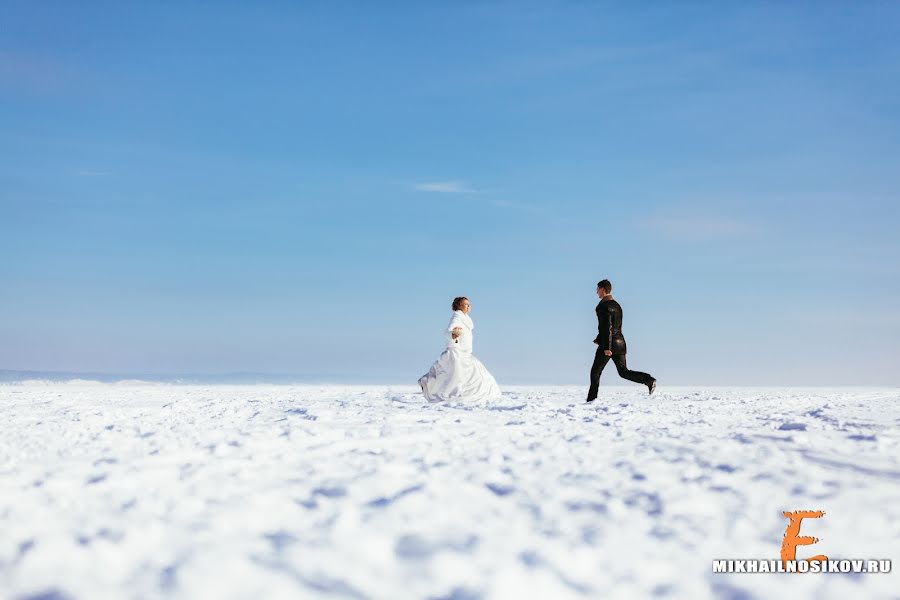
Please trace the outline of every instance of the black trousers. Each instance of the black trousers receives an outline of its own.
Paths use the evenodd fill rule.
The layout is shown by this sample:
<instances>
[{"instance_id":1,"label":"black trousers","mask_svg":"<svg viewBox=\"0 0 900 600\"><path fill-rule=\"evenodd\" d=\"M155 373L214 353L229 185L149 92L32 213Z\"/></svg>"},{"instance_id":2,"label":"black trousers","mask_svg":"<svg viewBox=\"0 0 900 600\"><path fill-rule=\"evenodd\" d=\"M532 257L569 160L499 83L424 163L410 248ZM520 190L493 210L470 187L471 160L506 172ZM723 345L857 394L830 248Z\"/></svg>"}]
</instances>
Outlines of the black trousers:
<instances>
[{"instance_id":1,"label":"black trousers","mask_svg":"<svg viewBox=\"0 0 900 600\"><path fill-rule=\"evenodd\" d=\"M598 348L591 368L590 377L590 386L588 394L588 399L592 400L596 398L598 394L600 375L610 359L613 361L621 378L645 385L649 384L653 377L646 373L627 369L626 354L615 354L611 356L606 356L603 350Z\"/></svg>"}]
</instances>

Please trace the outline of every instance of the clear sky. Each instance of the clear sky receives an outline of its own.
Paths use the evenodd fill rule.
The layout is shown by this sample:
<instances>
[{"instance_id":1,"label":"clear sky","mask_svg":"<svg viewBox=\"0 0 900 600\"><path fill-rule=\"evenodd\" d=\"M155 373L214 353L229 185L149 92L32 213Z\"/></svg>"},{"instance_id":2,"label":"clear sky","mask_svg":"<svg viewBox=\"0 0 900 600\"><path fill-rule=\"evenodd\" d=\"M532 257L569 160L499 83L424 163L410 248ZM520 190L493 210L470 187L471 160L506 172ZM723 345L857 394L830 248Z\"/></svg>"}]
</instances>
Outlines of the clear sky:
<instances>
[{"instance_id":1,"label":"clear sky","mask_svg":"<svg viewBox=\"0 0 900 600\"><path fill-rule=\"evenodd\" d=\"M0 12L0 368L145 373L285 372L315 379L413 383L439 354L453 296L468 295L476 325L475 352L503 383L584 383L593 354L595 283L606 276L623 307L630 366L650 371L668 384L900 384L900 2L501 3L477 2L6 2ZM620 382L611 368L606 384Z\"/></svg>"}]
</instances>

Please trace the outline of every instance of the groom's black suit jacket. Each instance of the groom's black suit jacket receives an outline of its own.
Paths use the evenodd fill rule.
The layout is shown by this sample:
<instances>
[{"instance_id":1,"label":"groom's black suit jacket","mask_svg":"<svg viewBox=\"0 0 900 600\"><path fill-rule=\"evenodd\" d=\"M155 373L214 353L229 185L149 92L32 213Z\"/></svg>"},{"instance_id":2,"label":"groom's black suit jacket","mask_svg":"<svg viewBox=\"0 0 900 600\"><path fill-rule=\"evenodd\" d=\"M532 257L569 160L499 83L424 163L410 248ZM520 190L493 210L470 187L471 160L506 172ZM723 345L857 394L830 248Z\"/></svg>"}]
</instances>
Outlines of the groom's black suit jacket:
<instances>
[{"instance_id":1,"label":"groom's black suit jacket","mask_svg":"<svg viewBox=\"0 0 900 600\"><path fill-rule=\"evenodd\" d=\"M598 335L595 341L598 345L600 351L611 350L614 355L626 355L626 343L622 331L622 309L618 302L610 297L599 302L596 308L596 313L598 320Z\"/></svg>"}]
</instances>

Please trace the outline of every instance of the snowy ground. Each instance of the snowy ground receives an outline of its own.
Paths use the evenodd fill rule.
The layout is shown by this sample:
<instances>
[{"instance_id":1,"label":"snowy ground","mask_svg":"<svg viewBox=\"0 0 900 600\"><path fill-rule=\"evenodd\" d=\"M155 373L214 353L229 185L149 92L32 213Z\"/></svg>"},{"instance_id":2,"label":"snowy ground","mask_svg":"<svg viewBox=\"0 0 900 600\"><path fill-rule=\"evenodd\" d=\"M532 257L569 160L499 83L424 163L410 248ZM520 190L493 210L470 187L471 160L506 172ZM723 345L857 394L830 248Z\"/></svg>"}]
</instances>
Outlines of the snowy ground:
<instances>
[{"instance_id":1,"label":"snowy ground","mask_svg":"<svg viewBox=\"0 0 900 600\"><path fill-rule=\"evenodd\" d=\"M508 388L503 400L491 405L427 405L410 387L363 387L114 385L115 384L0 385L0 597L7 598L351 598L704 598L897 598L900 586L900 390L699 389L663 388L650 399L640 387L606 388L593 406L582 405L583 388ZM786 510L825 509L824 519L804 521L802 533L822 538L818 545L799 547L798 558L824 552L831 558L892 558L894 573L854 575L712 574L713 558L778 558Z\"/></svg>"}]
</instances>

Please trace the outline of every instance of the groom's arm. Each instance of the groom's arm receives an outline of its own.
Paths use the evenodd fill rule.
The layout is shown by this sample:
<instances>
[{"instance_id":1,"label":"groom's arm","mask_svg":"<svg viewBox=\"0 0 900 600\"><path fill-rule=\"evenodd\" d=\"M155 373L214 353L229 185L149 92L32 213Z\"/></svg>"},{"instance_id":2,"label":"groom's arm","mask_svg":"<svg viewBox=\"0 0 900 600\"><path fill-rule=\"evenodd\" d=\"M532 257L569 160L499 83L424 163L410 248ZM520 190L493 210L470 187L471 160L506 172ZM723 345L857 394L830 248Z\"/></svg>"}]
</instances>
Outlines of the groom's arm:
<instances>
[{"instance_id":1,"label":"groom's arm","mask_svg":"<svg viewBox=\"0 0 900 600\"><path fill-rule=\"evenodd\" d=\"M607 321L606 344L603 350L611 350L613 338L613 325L619 314L615 307L616 306L610 306L607 310Z\"/></svg>"},{"instance_id":2,"label":"groom's arm","mask_svg":"<svg viewBox=\"0 0 900 600\"><path fill-rule=\"evenodd\" d=\"M594 341L599 346L601 350L609 350L611 347L611 325L610 316L607 309L605 316L606 326L604 328L604 320L598 313L598 334Z\"/></svg>"}]
</instances>

